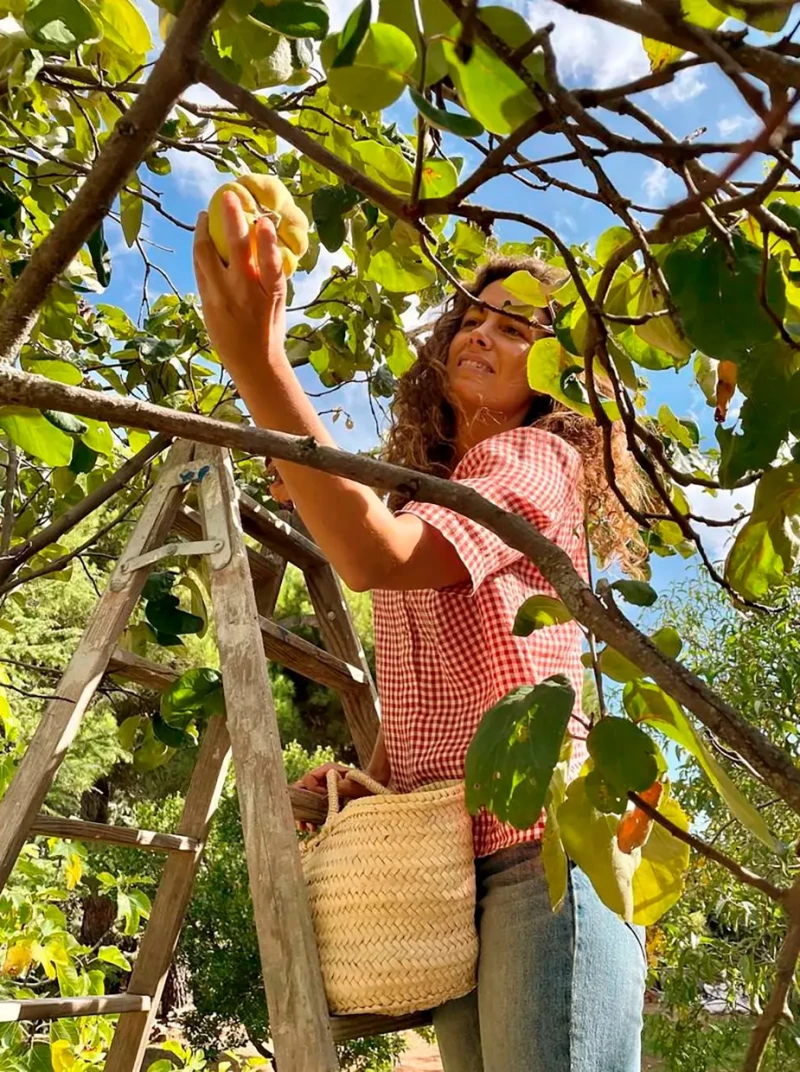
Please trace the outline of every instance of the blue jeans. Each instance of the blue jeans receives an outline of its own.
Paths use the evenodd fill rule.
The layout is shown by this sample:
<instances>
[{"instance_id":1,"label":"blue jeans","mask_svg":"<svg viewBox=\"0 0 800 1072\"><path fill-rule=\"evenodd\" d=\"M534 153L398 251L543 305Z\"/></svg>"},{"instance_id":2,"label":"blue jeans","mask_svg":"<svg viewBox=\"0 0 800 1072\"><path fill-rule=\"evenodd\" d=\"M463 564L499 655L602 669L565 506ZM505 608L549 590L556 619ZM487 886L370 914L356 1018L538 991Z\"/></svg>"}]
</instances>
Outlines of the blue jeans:
<instances>
[{"instance_id":1,"label":"blue jeans","mask_svg":"<svg viewBox=\"0 0 800 1072\"><path fill-rule=\"evenodd\" d=\"M539 843L524 843L476 860L480 946L477 988L464 997L444 1004L434 1013L434 1023L445 1072L640 1072L642 1015L646 968L643 928L625 924L599 900L588 878L575 865L570 866L567 897L557 913L551 910Z\"/></svg>"}]
</instances>

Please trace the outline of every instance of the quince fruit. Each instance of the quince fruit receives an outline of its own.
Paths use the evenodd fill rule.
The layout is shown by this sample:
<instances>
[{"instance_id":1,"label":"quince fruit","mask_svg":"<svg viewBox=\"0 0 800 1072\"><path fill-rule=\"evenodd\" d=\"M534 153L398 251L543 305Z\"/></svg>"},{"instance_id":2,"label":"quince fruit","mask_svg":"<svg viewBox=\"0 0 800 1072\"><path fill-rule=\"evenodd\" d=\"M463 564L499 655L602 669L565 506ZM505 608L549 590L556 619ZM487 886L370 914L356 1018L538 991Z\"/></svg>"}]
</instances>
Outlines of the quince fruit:
<instances>
[{"instance_id":1,"label":"quince fruit","mask_svg":"<svg viewBox=\"0 0 800 1072\"><path fill-rule=\"evenodd\" d=\"M235 181L223 184L214 193L209 204L208 215L209 234L221 259L228 265L230 258L230 252L223 225L222 210L222 197L225 192L230 191L238 197L251 227L251 237L254 237L253 225L260 216L269 215L275 225L284 274L288 277L295 271L298 262L308 248L308 219L295 202L290 192L279 178L269 175L244 174Z\"/></svg>"}]
</instances>

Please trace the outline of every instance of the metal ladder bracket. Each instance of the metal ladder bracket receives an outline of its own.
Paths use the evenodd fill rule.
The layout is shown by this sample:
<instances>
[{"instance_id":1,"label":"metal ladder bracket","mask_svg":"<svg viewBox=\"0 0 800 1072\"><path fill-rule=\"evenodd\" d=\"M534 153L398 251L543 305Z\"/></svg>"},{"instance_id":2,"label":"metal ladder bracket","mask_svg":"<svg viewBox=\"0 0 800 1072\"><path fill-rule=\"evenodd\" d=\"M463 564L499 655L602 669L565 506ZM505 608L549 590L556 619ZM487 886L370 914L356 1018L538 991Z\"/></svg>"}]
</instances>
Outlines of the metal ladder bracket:
<instances>
[{"instance_id":1,"label":"metal ladder bracket","mask_svg":"<svg viewBox=\"0 0 800 1072\"><path fill-rule=\"evenodd\" d=\"M231 553L230 537L227 525L217 524L212 538L199 541L173 541L140 554L122 554L110 582L111 590L120 591L126 587L137 570L151 566L165 558L177 556L208 555L212 568L217 569L224 567L230 561ZM160 474L158 490L163 495L176 486L186 488L192 485L200 486L210 475L213 480L216 475L213 460L199 465L172 465Z\"/></svg>"}]
</instances>

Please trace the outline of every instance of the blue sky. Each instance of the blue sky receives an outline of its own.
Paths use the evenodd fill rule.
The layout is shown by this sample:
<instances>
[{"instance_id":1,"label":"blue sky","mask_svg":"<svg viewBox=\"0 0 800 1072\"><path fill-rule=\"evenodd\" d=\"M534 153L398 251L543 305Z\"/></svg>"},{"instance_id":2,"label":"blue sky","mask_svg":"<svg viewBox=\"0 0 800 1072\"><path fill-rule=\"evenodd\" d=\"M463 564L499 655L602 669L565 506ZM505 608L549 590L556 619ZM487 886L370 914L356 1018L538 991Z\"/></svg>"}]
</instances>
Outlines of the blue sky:
<instances>
[{"instance_id":1,"label":"blue sky","mask_svg":"<svg viewBox=\"0 0 800 1072\"><path fill-rule=\"evenodd\" d=\"M603 87L618 84L648 73L648 62L638 35L565 10L551 0L515 0L504 5L517 8L534 26L555 22L554 43L562 79L570 86ZM704 126L708 140L738 140L752 133L747 107L731 84L715 69L700 67L683 71L671 85L638 96L637 101L681 139ZM482 189L479 201L501 208L521 209L555 228L566 240L593 245L600 234L618 220L601 205L558 190L534 192L505 177ZM162 190L165 208L190 224L224 178L209 161L194 154L172 152L172 175L162 178L148 174L148 182ZM603 162L620 191L638 204L662 208L681 195L681 183L660 165L619 155ZM180 292L195 290L191 261L191 234L174 227L146 206L142 236L163 249L150 246L147 254L166 271ZM653 412L665 402L680 416L693 416L705 436L714 437L711 412L687 368L680 375L670 371L646 373L651 383L649 409ZM115 269L110 287L97 300L122 305L135 320L139 312L143 267L138 251L126 248L119 227L109 220L107 234ZM328 399L317 399L319 410L338 404L353 416L355 428L347 432L343 419L331 427L340 445L347 450L360 450L375 444L376 433L363 386L351 385ZM295 277L295 305L311 299L341 253L332 256L323 252L315 272ZM718 517L732 516L735 502L749 505L749 499L722 492L715 500L698 492L691 500L699 512ZM685 577L695 560L672 559L654 561L654 583L659 587ZM561 137L540 135L527 149L532 158L559 153L565 147ZM564 164L553 170L557 176L593 189L593 180L576 164ZM328 0L333 28L338 29L358 0ZM411 108L406 98L389 113L403 129L411 131ZM600 112L601 118L616 130L639 135L631 121ZM724 532L710 529L707 544L714 558L723 554ZM157 39L157 9L151 0L137 0ZM515 226L503 226L497 230L501 240L530 238L530 232ZM458 140L458 152L466 157L465 172L478 164L478 153ZM313 371L309 368L300 370L301 381L309 392L321 389ZM168 287L155 272L148 287L151 301ZM203 87L196 87L188 96L202 104L217 99ZM758 178L762 166L755 160L738 177ZM641 217L646 224L658 217L646 214Z\"/></svg>"}]
</instances>

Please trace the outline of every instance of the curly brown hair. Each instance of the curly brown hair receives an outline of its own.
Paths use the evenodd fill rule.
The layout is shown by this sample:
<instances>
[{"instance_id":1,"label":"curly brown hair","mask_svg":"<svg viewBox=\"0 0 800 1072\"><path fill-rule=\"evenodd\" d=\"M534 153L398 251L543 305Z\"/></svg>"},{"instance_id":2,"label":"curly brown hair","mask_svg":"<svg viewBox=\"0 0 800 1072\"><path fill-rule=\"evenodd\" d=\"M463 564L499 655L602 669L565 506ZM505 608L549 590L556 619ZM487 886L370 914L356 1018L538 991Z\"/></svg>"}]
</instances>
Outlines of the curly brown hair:
<instances>
[{"instance_id":1,"label":"curly brown hair","mask_svg":"<svg viewBox=\"0 0 800 1072\"><path fill-rule=\"evenodd\" d=\"M418 358L409 371L400 378L391 408L392 420L382 455L385 460L445 478L451 475L457 463L456 450L457 403L447 396L446 361L450 344L471 301L464 293L456 292L432 327L431 333L418 349ZM628 574L640 574L646 551L636 522L625 510L606 479L603 460L603 435L596 421L569 409L549 396L540 394L534 398L522 424L540 428L561 437L577 449L583 460L583 493L590 538L601 566L614 559ZM565 273L534 257L494 257L481 266L465 291L477 297L491 283L508 278L514 271L527 270L549 290L557 288ZM646 481L626 447L624 431L617 421L611 438L616 481L621 492L636 509L647 509L649 502ZM398 510L407 500L396 492L389 497L389 507ZM603 380L596 376L598 387L605 393Z\"/></svg>"}]
</instances>

